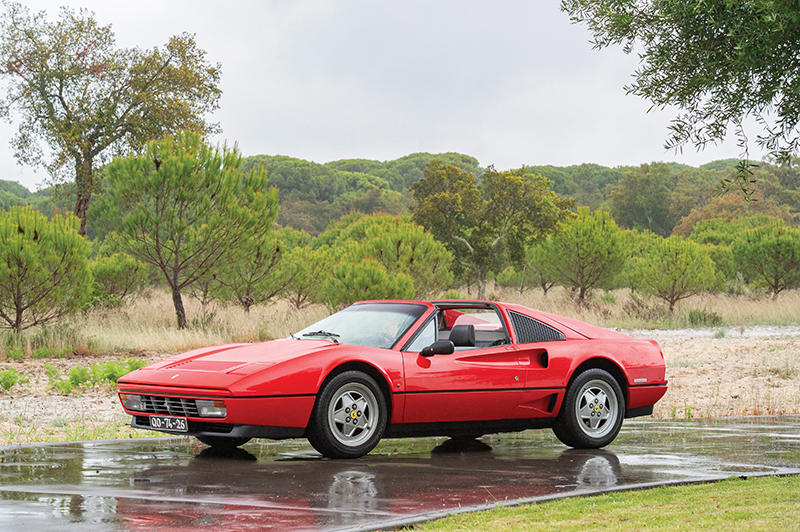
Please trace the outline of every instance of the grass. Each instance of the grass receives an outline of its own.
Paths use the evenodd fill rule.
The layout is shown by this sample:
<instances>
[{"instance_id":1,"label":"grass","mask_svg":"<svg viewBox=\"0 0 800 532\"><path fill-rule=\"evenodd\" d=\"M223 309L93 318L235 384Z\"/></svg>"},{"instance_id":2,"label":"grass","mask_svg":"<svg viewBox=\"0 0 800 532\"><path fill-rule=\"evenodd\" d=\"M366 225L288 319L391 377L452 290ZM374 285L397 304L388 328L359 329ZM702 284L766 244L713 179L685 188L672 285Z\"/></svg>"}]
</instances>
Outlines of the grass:
<instances>
[{"instance_id":1,"label":"grass","mask_svg":"<svg viewBox=\"0 0 800 532\"><path fill-rule=\"evenodd\" d=\"M71 368L66 372L62 373L52 365L46 363L44 367L51 388L63 395L69 395L83 386L100 385L115 385L117 380L128 373L145 365L143 360L136 358L129 358L118 361L110 361L102 363L97 363L87 367L79 365Z\"/></svg>"},{"instance_id":2,"label":"grass","mask_svg":"<svg viewBox=\"0 0 800 532\"><path fill-rule=\"evenodd\" d=\"M128 422L121 421L105 422L98 422L83 419L40 426L35 424L26 423L0 429L0 445L50 442L77 441L109 439L149 438L166 436L166 434L154 431L135 429L131 428Z\"/></svg>"},{"instance_id":3,"label":"grass","mask_svg":"<svg viewBox=\"0 0 800 532\"><path fill-rule=\"evenodd\" d=\"M57 358L75 355L124 353L173 353L203 346L235 342L250 342L283 337L327 315L329 310L321 305L313 305L298 311L284 300L253 307L249 313L237 306L213 306L203 310L198 302L186 296L184 301L190 326L187 330L177 330L171 298L166 291L153 289L138 299L116 308L95 309L73 317L68 321L45 328L33 328L16 337L7 332L0 335L0 359L18 361L24 358ZM516 289L498 287L490 288L486 298L516 303L608 327L629 328L738 327L749 325L800 325L800 291L783 292L777 300L749 295L700 295L680 302L673 314L669 314L664 305L654 300L642 298L626 289L595 293L584 306L577 306L567 290L555 286L545 297L539 289L529 289L520 296ZM473 298L477 295L462 288L457 294L464 298Z\"/></svg>"},{"instance_id":4,"label":"grass","mask_svg":"<svg viewBox=\"0 0 800 532\"><path fill-rule=\"evenodd\" d=\"M720 530L796 530L800 521L800 476L729 479L715 483L665 487L636 491L624 491L590 497L570 498L536 504L501 508L480 512L462 514L422 524L415 528L422 530L544 530L579 531L599 529L626 530L656 529L661 530L713 529Z\"/></svg>"}]
</instances>

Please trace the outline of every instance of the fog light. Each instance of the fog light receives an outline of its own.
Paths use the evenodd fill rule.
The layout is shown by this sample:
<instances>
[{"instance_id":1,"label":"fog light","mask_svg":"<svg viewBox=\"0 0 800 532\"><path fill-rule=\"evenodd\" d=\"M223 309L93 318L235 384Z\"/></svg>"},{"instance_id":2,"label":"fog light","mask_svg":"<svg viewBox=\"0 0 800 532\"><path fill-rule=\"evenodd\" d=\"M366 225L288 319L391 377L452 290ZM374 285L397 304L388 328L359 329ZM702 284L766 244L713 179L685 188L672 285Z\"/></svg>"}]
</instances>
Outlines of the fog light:
<instances>
[{"instance_id":1,"label":"fog light","mask_svg":"<svg viewBox=\"0 0 800 532\"><path fill-rule=\"evenodd\" d=\"M144 404L140 395L125 394L120 393L119 396L124 407L129 410L138 411L146 411Z\"/></svg>"},{"instance_id":2,"label":"fog light","mask_svg":"<svg viewBox=\"0 0 800 532\"><path fill-rule=\"evenodd\" d=\"M226 407L224 401L218 400L196 400L196 404L198 411L200 417L226 417Z\"/></svg>"}]
</instances>

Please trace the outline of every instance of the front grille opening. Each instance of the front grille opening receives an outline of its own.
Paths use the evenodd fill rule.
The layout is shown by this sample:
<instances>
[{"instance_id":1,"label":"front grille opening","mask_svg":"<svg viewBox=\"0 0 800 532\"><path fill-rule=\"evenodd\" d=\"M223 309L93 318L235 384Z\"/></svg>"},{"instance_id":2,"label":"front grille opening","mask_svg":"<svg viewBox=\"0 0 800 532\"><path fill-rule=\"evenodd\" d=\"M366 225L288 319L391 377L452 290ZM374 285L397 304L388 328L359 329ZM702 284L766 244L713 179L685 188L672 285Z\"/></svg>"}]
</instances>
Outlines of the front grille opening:
<instances>
[{"instance_id":1,"label":"front grille opening","mask_svg":"<svg viewBox=\"0 0 800 532\"><path fill-rule=\"evenodd\" d=\"M185 417L199 417L199 413L197 407L195 399L191 399L176 397L169 397L145 395L141 395L144 408L143 412L164 415L169 415Z\"/></svg>"}]
</instances>

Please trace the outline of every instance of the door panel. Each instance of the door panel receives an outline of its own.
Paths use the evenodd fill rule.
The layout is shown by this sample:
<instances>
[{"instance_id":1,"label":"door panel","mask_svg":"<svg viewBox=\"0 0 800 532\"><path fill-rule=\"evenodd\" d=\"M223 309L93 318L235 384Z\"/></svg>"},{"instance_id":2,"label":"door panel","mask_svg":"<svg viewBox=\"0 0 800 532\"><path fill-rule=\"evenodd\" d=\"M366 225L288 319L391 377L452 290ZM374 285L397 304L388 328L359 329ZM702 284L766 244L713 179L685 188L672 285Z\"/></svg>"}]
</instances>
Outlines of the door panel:
<instances>
[{"instance_id":1,"label":"door panel","mask_svg":"<svg viewBox=\"0 0 800 532\"><path fill-rule=\"evenodd\" d=\"M417 353L403 352L405 376L405 423L423 423L451 421L494 420L520 417L522 411L519 407L521 397L520 390L525 387L525 369L521 363L517 348L511 344L486 348L461 350L449 355L437 355L424 358Z\"/></svg>"}]
</instances>

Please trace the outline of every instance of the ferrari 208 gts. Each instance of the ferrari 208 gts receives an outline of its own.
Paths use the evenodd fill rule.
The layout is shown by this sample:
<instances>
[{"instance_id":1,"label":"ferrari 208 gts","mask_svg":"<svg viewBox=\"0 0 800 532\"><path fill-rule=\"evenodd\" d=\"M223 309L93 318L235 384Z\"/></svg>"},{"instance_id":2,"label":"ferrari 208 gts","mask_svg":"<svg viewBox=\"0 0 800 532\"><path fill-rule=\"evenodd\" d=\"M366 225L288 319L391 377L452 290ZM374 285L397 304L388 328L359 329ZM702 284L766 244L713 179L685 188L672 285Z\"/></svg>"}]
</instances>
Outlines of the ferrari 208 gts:
<instances>
[{"instance_id":1,"label":"ferrari 208 gts","mask_svg":"<svg viewBox=\"0 0 800 532\"><path fill-rule=\"evenodd\" d=\"M371 451L382 437L442 435L454 438L475 438L484 434L550 427L564 444L578 448L600 448L615 440L624 418L652 414L653 405L666 393L665 362L657 342L632 337L575 320L512 304L483 301L448 300L444 301L364 301L352 305L282 339L253 344L231 344L193 350L138 369L118 380L119 396L125 411L132 416L132 427L194 436L211 447L236 447L255 437L276 439L306 437L323 456L354 459Z\"/></svg>"}]
</instances>

